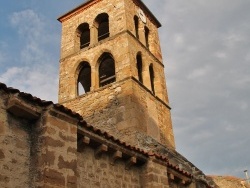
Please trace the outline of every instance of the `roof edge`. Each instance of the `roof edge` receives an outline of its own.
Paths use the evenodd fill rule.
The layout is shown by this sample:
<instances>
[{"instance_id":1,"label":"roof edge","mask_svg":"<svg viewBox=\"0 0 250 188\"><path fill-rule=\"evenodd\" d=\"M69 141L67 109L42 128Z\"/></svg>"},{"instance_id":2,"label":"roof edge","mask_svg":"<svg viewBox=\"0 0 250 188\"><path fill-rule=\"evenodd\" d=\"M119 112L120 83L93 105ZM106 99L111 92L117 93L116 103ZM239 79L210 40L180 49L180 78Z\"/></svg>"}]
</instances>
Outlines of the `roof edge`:
<instances>
[{"instance_id":1,"label":"roof edge","mask_svg":"<svg viewBox=\"0 0 250 188\"><path fill-rule=\"evenodd\" d=\"M62 15L57 18L58 21L62 23L64 21L68 19L74 15L77 14L83 10L84 10L101 1L103 0L89 0L81 4L69 11ZM141 1L143 0L132 0L135 4L141 7L144 11L148 13L151 18L151 19L153 22L158 28L162 26L160 22L158 20L145 4Z\"/></svg>"},{"instance_id":2,"label":"roof edge","mask_svg":"<svg viewBox=\"0 0 250 188\"><path fill-rule=\"evenodd\" d=\"M57 20L61 22L61 23L66 20L68 19L65 17L69 16L72 17L72 15L75 11L76 13L74 14L76 14L81 11L88 8L89 7L95 4L100 1L103 1L101 0L87 0L87 1L81 4L69 11L62 15L57 18Z\"/></svg>"},{"instance_id":3,"label":"roof edge","mask_svg":"<svg viewBox=\"0 0 250 188\"><path fill-rule=\"evenodd\" d=\"M151 11L149 9L143 2L142 0L132 0L133 2L139 6L145 11L147 12L152 19L151 21L153 21L158 28L162 26L161 24Z\"/></svg>"}]
</instances>

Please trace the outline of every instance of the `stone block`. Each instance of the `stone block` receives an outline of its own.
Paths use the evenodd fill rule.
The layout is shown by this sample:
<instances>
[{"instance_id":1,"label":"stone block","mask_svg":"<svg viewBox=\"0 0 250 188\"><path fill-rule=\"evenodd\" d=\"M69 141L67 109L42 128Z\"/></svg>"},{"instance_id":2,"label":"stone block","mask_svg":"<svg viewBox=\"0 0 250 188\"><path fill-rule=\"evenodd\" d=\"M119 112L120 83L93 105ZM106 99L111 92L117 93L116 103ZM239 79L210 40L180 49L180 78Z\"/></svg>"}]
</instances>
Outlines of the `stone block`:
<instances>
[{"instance_id":1,"label":"stone block","mask_svg":"<svg viewBox=\"0 0 250 188\"><path fill-rule=\"evenodd\" d=\"M44 180L45 184L49 184L57 186L61 186L64 187L65 185L65 176L64 178L63 173L56 171L58 170L49 169L45 169L44 174Z\"/></svg>"}]
</instances>

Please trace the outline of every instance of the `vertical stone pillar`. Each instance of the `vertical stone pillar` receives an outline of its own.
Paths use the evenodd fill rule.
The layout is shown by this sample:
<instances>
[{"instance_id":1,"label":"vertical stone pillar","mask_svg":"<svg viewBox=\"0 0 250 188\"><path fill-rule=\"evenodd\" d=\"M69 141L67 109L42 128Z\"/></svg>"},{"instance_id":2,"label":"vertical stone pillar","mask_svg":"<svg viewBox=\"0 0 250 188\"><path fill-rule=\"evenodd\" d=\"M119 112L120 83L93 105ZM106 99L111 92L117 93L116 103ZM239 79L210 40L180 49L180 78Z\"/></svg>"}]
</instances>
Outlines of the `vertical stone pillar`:
<instances>
[{"instance_id":1,"label":"vertical stone pillar","mask_svg":"<svg viewBox=\"0 0 250 188\"><path fill-rule=\"evenodd\" d=\"M37 140L36 145L33 145L33 162L32 166L34 166L33 172L35 177L35 187L50 187L57 188L61 187L76 188L77 186L77 125L76 127L77 120L65 114L63 114L52 109L42 116L43 121L38 122L36 133L37 131L37 135L32 139Z\"/></svg>"},{"instance_id":2,"label":"vertical stone pillar","mask_svg":"<svg viewBox=\"0 0 250 188\"><path fill-rule=\"evenodd\" d=\"M167 174L167 167L163 164L158 163L153 157L145 164L143 171L143 173L141 177L141 186L144 188L169 188L169 186Z\"/></svg>"},{"instance_id":3,"label":"vertical stone pillar","mask_svg":"<svg viewBox=\"0 0 250 188\"><path fill-rule=\"evenodd\" d=\"M96 25L94 23L90 28L90 46L94 45L94 44L98 43L98 30Z\"/></svg>"},{"instance_id":4,"label":"vertical stone pillar","mask_svg":"<svg viewBox=\"0 0 250 188\"><path fill-rule=\"evenodd\" d=\"M155 95L161 99L165 102L168 102L164 100L164 95L163 91L162 82L163 79L161 77L160 70L154 69L154 74L155 78L154 79L155 91Z\"/></svg>"},{"instance_id":5,"label":"vertical stone pillar","mask_svg":"<svg viewBox=\"0 0 250 188\"><path fill-rule=\"evenodd\" d=\"M96 68L97 70L97 66L92 66L91 69L91 86L90 90L93 91L98 87L98 83L97 76L98 74Z\"/></svg>"},{"instance_id":6,"label":"vertical stone pillar","mask_svg":"<svg viewBox=\"0 0 250 188\"><path fill-rule=\"evenodd\" d=\"M146 46L146 42L145 33L144 25L140 20L139 22L139 39L142 44Z\"/></svg>"},{"instance_id":7,"label":"vertical stone pillar","mask_svg":"<svg viewBox=\"0 0 250 188\"><path fill-rule=\"evenodd\" d=\"M143 78L143 82L146 87L150 90L151 90L151 83L150 79L149 64L151 62L147 62L147 59L145 57L141 57L144 59L142 59L143 63L142 74Z\"/></svg>"}]
</instances>

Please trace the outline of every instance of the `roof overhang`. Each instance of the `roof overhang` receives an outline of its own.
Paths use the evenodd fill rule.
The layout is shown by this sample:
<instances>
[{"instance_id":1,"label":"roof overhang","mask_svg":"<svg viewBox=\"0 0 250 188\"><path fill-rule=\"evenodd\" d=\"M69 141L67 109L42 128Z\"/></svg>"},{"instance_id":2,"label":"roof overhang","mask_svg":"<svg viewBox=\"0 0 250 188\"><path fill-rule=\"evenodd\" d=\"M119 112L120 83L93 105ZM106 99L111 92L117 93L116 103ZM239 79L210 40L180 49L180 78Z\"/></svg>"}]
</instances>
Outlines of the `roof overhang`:
<instances>
[{"instance_id":1,"label":"roof overhang","mask_svg":"<svg viewBox=\"0 0 250 188\"><path fill-rule=\"evenodd\" d=\"M78 14L84 10L85 10L97 3L103 0L89 0L71 10L68 12L60 16L57 20L61 22L61 23L67 20L73 16ZM150 18L150 19L158 28L161 27L161 24L153 14L141 0L132 0L135 4L139 6Z\"/></svg>"}]
</instances>

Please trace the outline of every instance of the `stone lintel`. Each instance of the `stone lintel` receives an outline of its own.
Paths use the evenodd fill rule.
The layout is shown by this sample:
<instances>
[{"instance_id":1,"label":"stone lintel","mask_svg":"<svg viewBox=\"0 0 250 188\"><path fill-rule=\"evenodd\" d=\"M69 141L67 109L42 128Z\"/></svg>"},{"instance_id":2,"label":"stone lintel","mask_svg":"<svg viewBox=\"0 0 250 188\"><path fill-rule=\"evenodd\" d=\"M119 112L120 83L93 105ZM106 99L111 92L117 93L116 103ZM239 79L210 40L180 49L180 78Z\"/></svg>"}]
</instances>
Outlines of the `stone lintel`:
<instances>
[{"instance_id":1,"label":"stone lintel","mask_svg":"<svg viewBox=\"0 0 250 188\"><path fill-rule=\"evenodd\" d=\"M26 103L23 101L21 101L16 98L13 97L9 99L7 107L7 111L13 114L18 117L24 118L30 120L35 120L39 118L41 113L39 109L31 105Z\"/></svg>"},{"instance_id":2,"label":"stone lintel","mask_svg":"<svg viewBox=\"0 0 250 188\"><path fill-rule=\"evenodd\" d=\"M49 114L53 116L69 123L77 125L76 124L80 121L76 118L70 116L70 115L57 111L59 110L51 109L49 112Z\"/></svg>"}]
</instances>

